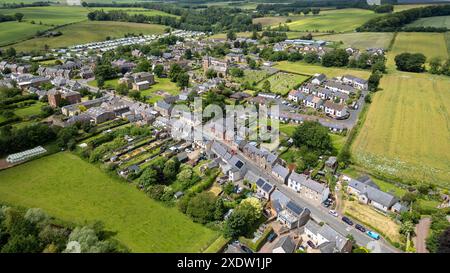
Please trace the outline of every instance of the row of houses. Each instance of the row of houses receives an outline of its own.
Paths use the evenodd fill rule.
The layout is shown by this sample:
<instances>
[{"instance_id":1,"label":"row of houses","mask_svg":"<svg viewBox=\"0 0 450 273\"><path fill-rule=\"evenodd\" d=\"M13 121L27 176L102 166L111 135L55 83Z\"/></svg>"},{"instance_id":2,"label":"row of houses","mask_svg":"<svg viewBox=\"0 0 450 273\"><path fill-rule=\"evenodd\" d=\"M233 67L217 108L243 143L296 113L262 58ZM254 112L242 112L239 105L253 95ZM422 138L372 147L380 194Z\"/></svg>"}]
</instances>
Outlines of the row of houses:
<instances>
[{"instance_id":1,"label":"row of houses","mask_svg":"<svg viewBox=\"0 0 450 273\"><path fill-rule=\"evenodd\" d=\"M0 64L0 72L4 71L8 69L13 73L22 74L29 73L31 68L31 65L27 64L22 64L10 63L6 61L1 61Z\"/></svg>"}]
</instances>

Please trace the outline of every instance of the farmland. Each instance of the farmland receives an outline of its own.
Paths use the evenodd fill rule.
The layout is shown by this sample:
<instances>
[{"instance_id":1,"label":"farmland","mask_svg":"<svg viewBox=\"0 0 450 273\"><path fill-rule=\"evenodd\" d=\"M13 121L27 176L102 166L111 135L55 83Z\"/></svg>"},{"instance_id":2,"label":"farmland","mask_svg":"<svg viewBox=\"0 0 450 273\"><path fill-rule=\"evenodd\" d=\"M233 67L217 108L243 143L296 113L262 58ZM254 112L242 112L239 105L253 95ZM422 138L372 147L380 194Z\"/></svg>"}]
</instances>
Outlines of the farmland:
<instances>
[{"instance_id":1,"label":"farmland","mask_svg":"<svg viewBox=\"0 0 450 273\"><path fill-rule=\"evenodd\" d=\"M119 38L128 33L158 34L163 33L164 29L162 25L121 22L89 21L86 21L62 27L57 30L63 33L61 36L53 37L41 37L25 41L14 45L15 48L20 51L35 50L43 49L47 45L53 48L64 47L70 46L76 44L98 41L102 41L109 37L114 38Z\"/></svg>"},{"instance_id":2,"label":"farmland","mask_svg":"<svg viewBox=\"0 0 450 273\"><path fill-rule=\"evenodd\" d=\"M279 72L267 78L267 81L269 81L271 86L271 91L278 94L285 95L295 86L303 82L308 79L308 77L303 75L293 74L291 73ZM257 86L261 88L263 84L266 81L262 81Z\"/></svg>"},{"instance_id":3,"label":"farmland","mask_svg":"<svg viewBox=\"0 0 450 273\"><path fill-rule=\"evenodd\" d=\"M31 21L35 21L36 24L42 23L43 25L52 26L62 25L87 20L86 14L89 12L87 8L74 6L47 6L45 7L28 7L17 9L0 9L0 14L6 14L11 15L17 12L24 14L23 22L31 23Z\"/></svg>"},{"instance_id":4,"label":"farmland","mask_svg":"<svg viewBox=\"0 0 450 273\"><path fill-rule=\"evenodd\" d=\"M428 60L433 57L440 57L444 59L448 58L447 46L446 44L445 37L443 33L425 33L410 32L406 33L399 33L396 37L392 50L388 54L387 67L392 69L395 68L395 64L394 60L395 56L401 53L407 52L414 53L422 53L426 56Z\"/></svg>"},{"instance_id":5,"label":"farmland","mask_svg":"<svg viewBox=\"0 0 450 273\"><path fill-rule=\"evenodd\" d=\"M41 207L54 217L80 225L98 220L102 222L107 230L116 233L115 237L134 252L198 252L205 248L217 238L217 233L191 221L188 217L182 214L175 208L165 207L129 185L109 176L96 167L84 161L72 154L65 152L49 156L0 172L0 198L2 202L28 207Z\"/></svg>"},{"instance_id":6,"label":"farmland","mask_svg":"<svg viewBox=\"0 0 450 273\"><path fill-rule=\"evenodd\" d=\"M424 74L398 73L384 76L381 82L382 91L376 93L364 123L352 147L353 156L357 163L370 169L386 177L406 181L414 181L433 182L443 187L450 188L450 141L450 88L450 79L446 77L441 77Z\"/></svg>"},{"instance_id":7,"label":"farmland","mask_svg":"<svg viewBox=\"0 0 450 273\"><path fill-rule=\"evenodd\" d=\"M37 31L42 31L48 29L48 27L43 25L24 23L26 22L20 22L13 21L11 22L6 22L0 23L1 30L0 33L0 46L4 46L18 41L27 39L31 38L35 35Z\"/></svg>"},{"instance_id":8,"label":"farmland","mask_svg":"<svg viewBox=\"0 0 450 273\"><path fill-rule=\"evenodd\" d=\"M355 29L361 25L365 22L379 15L371 11L359 9L342 9L340 10L329 10L321 12L319 15L312 15L304 16L300 19L287 24L292 31L321 31L326 32L330 31L337 32L342 32L351 31Z\"/></svg>"},{"instance_id":9,"label":"farmland","mask_svg":"<svg viewBox=\"0 0 450 273\"><path fill-rule=\"evenodd\" d=\"M369 33L358 32L354 33L347 33L343 34L329 35L319 37L317 38L325 41L342 42L344 47L352 47L357 48L361 50L364 50L368 48L382 48L387 49L390 43L393 38L393 33Z\"/></svg>"},{"instance_id":10,"label":"farmland","mask_svg":"<svg viewBox=\"0 0 450 273\"><path fill-rule=\"evenodd\" d=\"M371 73L366 70L360 70L343 68L331 67L325 67L318 65L312 65L302 62L293 62L283 61L278 63L275 67L281 70L294 73L298 73L310 75L313 75L317 73L321 73L325 74L329 77L341 76L345 74L351 74L355 76L367 79Z\"/></svg>"},{"instance_id":11,"label":"farmland","mask_svg":"<svg viewBox=\"0 0 450 273\"><path fill-rule=\"evenodd\" d=\"M445 28L450 29L450 16L436 16L434 17L422 18L411 23L405 26L408 27L432 27Z\"/></svg>"}]
</instances>

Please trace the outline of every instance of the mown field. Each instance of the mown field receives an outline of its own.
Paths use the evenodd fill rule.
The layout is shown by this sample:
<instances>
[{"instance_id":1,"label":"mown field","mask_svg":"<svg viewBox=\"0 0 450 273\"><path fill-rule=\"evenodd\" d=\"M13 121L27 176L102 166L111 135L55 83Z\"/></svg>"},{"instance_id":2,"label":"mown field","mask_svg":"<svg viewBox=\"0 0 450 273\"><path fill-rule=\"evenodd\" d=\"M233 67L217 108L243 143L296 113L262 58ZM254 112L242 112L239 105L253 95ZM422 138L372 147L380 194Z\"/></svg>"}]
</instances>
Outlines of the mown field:
<instances>
[{"instance_id":1,"label":"mown field","mask_svg":"<svg viewBox=\"0 0 450 273\"><path fill-rule=\"evenodd\" d=\"M116 233L115 237L134 252L199 252L207 248L219 235L213 231L193 222L174 207L167 207L151 199L132 186L108 175L96 167L69 153L64 152L49 156L9 169L0 172L0 202L9 203L20 206L29 207L41 207L53 216L80 225L98 220L104 223L106 230Z\"/></svg>"},{"instance_id":2,"label":"mown field","mask_svg":"<svg viewBox=\"0 0 450 273\"><path fill-rule=\"evenodd\" d=\"M380 15L368 10L358 9L342 9L338 10L329 10L321 12L319 15L309 15L287 24L292 31L311 31L328 32L326 31L342 32L351 31L362 25L365 22L371 19Z\"/></svg>"},{"instance_id":3,"label":"mown field","mask_svg":"<svg viewBox=\"0 0 450 273\"><path fill-rule=\"evenodd\" d=\"M258 85L259 88L261 88L266 80L270 82L271 87L271 91L274 93L280 94L284 96L285 95L295 86L303 82L308 79L308 76L282 72L279 72L260 82Z\"/></svg>"},{"instance_id":4,"label":"mown field","mask_svg":"<svg viewBox=\"0 0 450 273\"><path fill-rule=\"evenodd\" d=\"M12 15L18 12L24 14L23 21L29 23L33 20L37 24L41 23L45 25L54 26L61 25L87 20L86 16L89 11L87 8L79 6L48 6L44 7L28 7L16 9L0 9L0 14L8 14Z\"/></svg>"},{"instance_id":5,"label":"mown field","mask_svg":"<svg viewBox=\"0 0 450 273\"><path fill-rule=\"evenodd\" d=\"M374 33L366 32L356 32L352 33L346 33L342 34L328 35L317 37L319 39L327 41L331 41L339 43L342 42L343 47L352 47L357 48L361 50L364 50L368 48L382 48L387 49L394 35L393 33L385 33L379 32L381 33L372 32Z\"/></svg>"},{"instance_id":6,"label":"mown field","mask_svg":"<svg viewBox=\"0 0 450 273\"><path fill-rule=\"evenodd\" d=\"M42 49L47 45L53 48L65 47L77 44L87 43L97 41L104 41L108 36L112 38L122 38L126 33L143 34L160 34L164 32L164 26L152 24L145 24L122 22L87 21L62 27L57 30L62 32L62 36L52 37L41 37L25 41L14 45L15 48L20 51L38 50Z\"/></svg>"},{"instance_id":7,"label":"mown field","mask_svg":"<svg viewBox=\"0 0 450 273\"><path fill-rule=\"evenodd\" d=\"M378 173L388 178L398 178L405 181L432 182L438 184L443 187L450 188L450 78L435 76L427 74L418 74L398 72L384 76L380 86L383 90L374 94L372 104L369 109L366 119L352 147L352 153L357 163Z\"/></svg>"},{"instance_id":8,"label":"mown field","mask_svg":"<svg viewBox=\"0 0 450 273\"><path fill-rule=\"evenodd\" d=\"M441 28L446 27L444 28L450 29L450 16L436 16L434 17L422 18L411 23L405 26L408 27L437 27Z\"/></svg>"},{"instance_id":9,"label":"mown field","mask_svg":"<svg viewBox=\"0 0 450 273\"><path fill-rule=\"evenodd\" d=\"M274 67L281 70L289 72L306 74L313 75L319 73L323 73L328 77L332 77L341 76L347 74L349 74L366 79L368 79L370 72L366 70L360 70L343 68L331 67L324 67L320 65L313 65L302 62L293 62L283 61L277 63Z\"/></svg>"},{"instance_id":10,"label":"mown field","mask_svg":"<svg viewBox=\"0 0 450 273\"><path fill-rule=\"evenodd\" d=\"M31 24L24 22L10 21L12 22L4 22L0 23L0 46L4 46L18 41L27 39L31 38L35 35L37 31L42 31L48 29L48 26L41 25L35 24Z\"/></svg>"}]
</instances>

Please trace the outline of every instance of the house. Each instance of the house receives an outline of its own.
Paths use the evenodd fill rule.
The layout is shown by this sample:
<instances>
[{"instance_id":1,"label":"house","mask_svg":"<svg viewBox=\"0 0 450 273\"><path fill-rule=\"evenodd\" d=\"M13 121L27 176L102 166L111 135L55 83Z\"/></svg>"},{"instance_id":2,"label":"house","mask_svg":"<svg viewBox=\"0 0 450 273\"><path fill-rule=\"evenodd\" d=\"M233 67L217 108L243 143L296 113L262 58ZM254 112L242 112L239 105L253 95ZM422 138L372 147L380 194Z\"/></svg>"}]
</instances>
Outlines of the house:
<instances>
[{"instance_id":1,"label":"house","mask_svg":"<svg viewBox=\"0 0 450 273\"><path fill-rule=\"evenodd\" d=\"M345 83L348 84L350 84L356 88L360 89L361 90L367 90L368 88L368 81L351 75L344 75L341 80Z\"/></svg>"},{"instance_id":2,"label":"house","mask_svg":"<svg viewBox=\"0 0 450 273\"><path fill-rule=\"evenodd\" d=\"M340 92L350 95L348 94L353 94L357 91L353 86L333 80L329 80L324 83L325 88L332 90L334 92Z\"/></svg>"},{"instance_id":3,"label":"house","mask_svg":"<svg viewBox=\"0 0 450 273\"><path fill-rule=\"evenodd\" d=\"M394 205L398 202L398 198L391 194L381 191L377 185L367 176L364 176L357 179L358 180L351 179L348 184L347 191L350 194L356 196L361 203L368 204L377 209L383 212L387 212L391 210ZM399 209L397 205L395 209Z\"/></svg>"},{"instance_id":4,"label":"house","mask_svg":"<svg viewBox=\"0 0 450 273\"><path fill-rule=\"evenodd\" d=\"M288 169L277 163L272 169L272 173L277 179L285 184L287 183L290 172Z\"/></svg>"},{"instance_id":5,"label":"house","mask_svg":"<svg viewBox=\"0 0 450 273\"><path fill-rule=\"evenodd\" d=\"M294 252L296 248L296 244L294 240L290 235L286 235L278 240L274 246L273 250L272 248L272 253L292 253Z\"/></svg>"},{"instance_id":6,"label":"house","mask_svg":"<svg viewBox=\"0 0 450 273\"><path fill-rule=\"evenodd\" d=\"M304 234L313 242L316 247L321 253L350 253L352 249L352 242L343 235L339 233L332 228L326 224L320 225L313 221L314 220L309 220L304 227Z\"/></svg>"},{"instance_id":7,"label":"house","mask_svg":"<svg viewBox=\"0 0 450 273\"><path fill-rule=\"evenodd\" d=\"M283 224L288 228L291 229L299 227L304 225L309 220L310 216L310 210L306 208L302 208L301 206L294 202L290 200L289 200L279 213L278 212L277 219L278 221Z\"/></svg>"},{"instance_id":8,"label":"house","mask_svg":"<svg viewBox=\"0 0 450 273\"><path fill-rule=\"evenodd\" d=\"M84 113L91 117L95 124L99 124L107 121L112 120L116 117L115 116L114 112L110 111L107 110L101 107L94 107L89 109Z\"/></svg>"},{"instance_id":9,"label":"house","mask_svg":"<svg viewBox=\"0 0 450 273\"><path fill-rule=\"evenodd\" d=\"M205 56L202 63L203 65L203 69L205 73L209 70L212 70L218 73L218 74L222 74L223 76L227 75L228 71L229 65L228 61L223 61L212 57L206 56Z\"/></svg>"},{"instance_id":10,"label":"house","mask_svg":"<svg viewBox=\"0 0 450 273\"><path fill-rule=\"evenodd\" d=\"M304 102L307 107L310 107L315 109L319 109L321 108L323 103L322 99L316 96L310 95L308 95Z\"/></svg>"},{"instance_id":11,"label":"house","mask_svg":"<svg viewBox=\"0 0 450 273\"><path fill-rule=\"evenodd\" d=\"M47 92L48 100L49 104L54 108L59 106L64 99L68 104L73 104L81 102L81 95L79 92L73 91L62 92L61 90L56 89L52 89Z\"/></svg>"},{"instance_id":12,"label":"house","mask_svg":"<svg viewBox=\"0 0 450 273\"><path fill-rule=\"evenodd\" d=\"M288 187L298 192L304 196L317 201L324 202L328 197L330 192L328 187L324 184L315 181L309 178L303 174L299 174L294 171L291 174L288 179Z\"/></svg>"},{"instance_id":13,"label":"house","mask_svg":"<svg viewBox=\"0 0 450 273\"><path fill-rule=\"evenodd\" d=\"M118 68L121 73L125 73L132 70L136 67L136 64L132 62L127 61L123 59L121 59L111 62L112 67L114 67Z\"/></svg>"},{"instance_id":14,"label":"house","mask_svg":"<svg viewBox=\"0 0 450 273\"><path fill-rule=\"evenodd\" d=\"M306 97L304 93L298 90L291 90L288 95L288 99L295 102L302 102L304 101Z\"/></svg>"},{"instance_id":15,"label":"house","mask_svg":"<svg viewBox=\"0 0 450 273\"><path fill-rule=\"evenodd\" d=\"M325 113L333 117L340 118L348 117L349 113L347 110L347 106L343 104L338 104L330 101L326 101L324 104L324 109Z\"/></svg>"},{"instance_id":16,"label":"house","mask_svg":"<svg viewBox=\"0 0 450 273\"><path fill-rule=\"evenodd\" d=\"M333 172L334 173L338 165L337 161L337 157L333 156L331 156L326 160L325 164L325 168Z\"/></svg>"},{"instance_id":17,"label":"house","mask_svg":"<svg viewBox=\"0 0 450 273\"><path fill-rule=\"evenodd\" d=\"M268 200L270 199L270 195L274 190L275 188L276 187L262 178L260 176L256 181L255 183L256 187L256 193L258 197L260 197L264 198Z\"/></svg>"},{"instance_id":18,"label":"house","mask_svg":"<svg viewBox=\"0 0 450 273\"><path fill-rule=\"evenodd\" d=\"M327 75L321 74L316 74L312 80L311 79L311 83L316 85L320 85L327 79L326 76Z\"/></svg>"},{"instance_id":19,"label":"house","mask_svg":"<svg viewBox=\"0 0 450 273\"><path fill-rule=\"evenodd\" d=\"M225 56L225 60L228 62L237 63L242 63L246 61L246 59L244 55L242 54L232 53L230 53Z\"/></svg>"},{"instance_id":20,"label":"house","mask_svg":"<svg viewBox=\"0 0 450 273\"><path fill-rule=\"evenodd\" d=\"M156 102L155 103L154 109L158 112L163 116L170 116L172 108L173 108L172 104L167 103L164 99L162 99Z\"/></svg>"}]
</instances>

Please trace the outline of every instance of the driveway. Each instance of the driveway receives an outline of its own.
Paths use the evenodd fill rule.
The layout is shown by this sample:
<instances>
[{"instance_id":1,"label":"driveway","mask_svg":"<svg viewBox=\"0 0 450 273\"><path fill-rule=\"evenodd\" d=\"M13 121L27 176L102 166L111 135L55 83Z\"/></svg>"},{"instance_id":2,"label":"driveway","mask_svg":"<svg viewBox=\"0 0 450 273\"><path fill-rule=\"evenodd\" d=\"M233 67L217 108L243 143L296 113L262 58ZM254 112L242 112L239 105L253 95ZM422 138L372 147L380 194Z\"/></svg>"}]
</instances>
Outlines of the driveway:
<instances>
[{"instance_id":1,"label":"driveway","mask_svg":"<svg viewBox=\"0 0 450 273\"><path fill-rule=\"evenodd\" d=\"M429 233L429 231L431 223L431 219L429 218L422 218L416 226L415 229L416 237L414 237L414 243L416 250L417 253L429 253L429 252L426 247L426 239Z\"/></svg>"}]
</instances>

